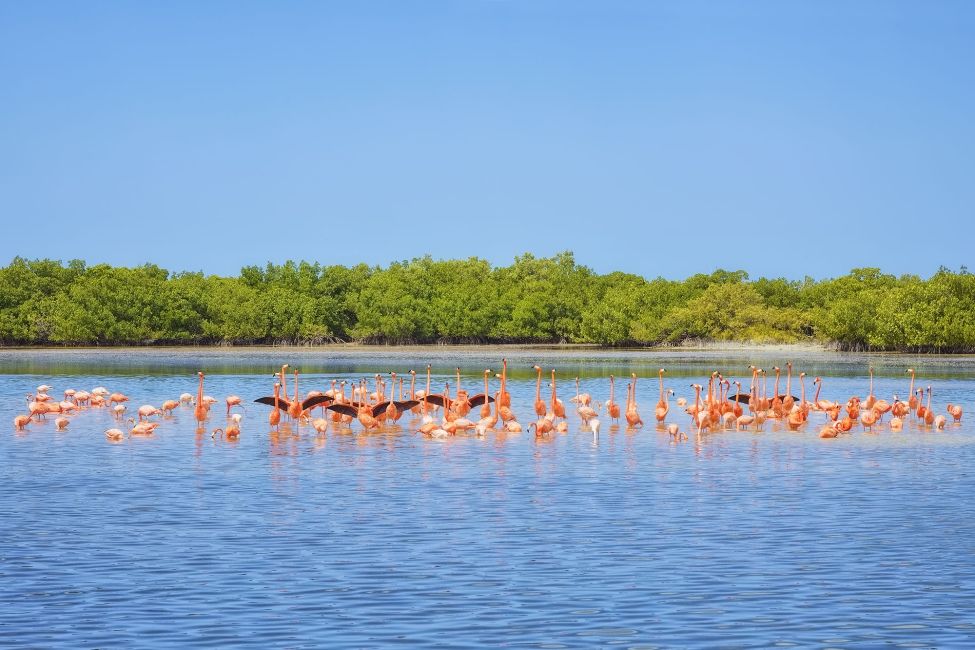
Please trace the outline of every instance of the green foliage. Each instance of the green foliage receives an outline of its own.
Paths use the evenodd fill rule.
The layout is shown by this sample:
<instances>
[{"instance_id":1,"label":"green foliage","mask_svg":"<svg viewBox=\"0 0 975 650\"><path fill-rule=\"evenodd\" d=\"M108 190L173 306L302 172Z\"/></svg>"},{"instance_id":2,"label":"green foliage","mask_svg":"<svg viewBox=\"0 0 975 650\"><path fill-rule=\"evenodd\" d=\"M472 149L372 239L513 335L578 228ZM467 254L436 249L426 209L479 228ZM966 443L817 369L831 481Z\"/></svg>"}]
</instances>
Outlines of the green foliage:
<instances>
[{"instance_id":1,"label":"green foliage","mask_svg":"<svg viewBox=\"0 0 975 650\"><path fill-rule=\"evenodd\" d=\"M597 275L566 251L548 259L522 254L509 266L496 268L483 259L435 260L428 256L380 267L326 265L301 261L243 267L237 277L207 276L201 273L171 273L151 264L133 268L16 258L0 270L0 344L115 345L119 344L312 343L353 340L380 343L466 342L591 343L603 345L677 344L689 340L776 342L827 341L848 349L975 352L975 277L964 268L956 273L943 268L930 278L888 275L875 268L856 268L845 276L824 280L750 279L744 271L717 270L678 281L619 273Z\"/></svg>"}]
</instances>

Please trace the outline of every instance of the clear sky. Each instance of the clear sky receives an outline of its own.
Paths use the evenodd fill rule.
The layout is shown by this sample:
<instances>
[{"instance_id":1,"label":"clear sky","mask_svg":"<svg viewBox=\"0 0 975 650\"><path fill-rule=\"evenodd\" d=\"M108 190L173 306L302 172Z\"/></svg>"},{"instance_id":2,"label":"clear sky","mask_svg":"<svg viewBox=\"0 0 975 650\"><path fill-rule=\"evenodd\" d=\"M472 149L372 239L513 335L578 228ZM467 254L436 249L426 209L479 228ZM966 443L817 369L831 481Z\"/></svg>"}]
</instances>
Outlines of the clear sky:
<instances>
[{"instance_id":1,"label":"clear sky","mask_svg":"<svg viewBox=\"0 0 975 650\"><path fill-rule=\"evenodd\" d=\"M429 254L437 258L479 256L504 265L524 251L546 256L567 248L600 273L617 270L676 278L721 267L767 276L835 276L857 266L879 266L889 272L928 275L941 266L975 265L975 1L681 1L449 0L314 2L92 2L2 2L0 10L0 265L17 255L130 265L150 261L171 269L233 274L243 265L301 258L329 263L384 263Z\"/></svg>"}]
</instances>

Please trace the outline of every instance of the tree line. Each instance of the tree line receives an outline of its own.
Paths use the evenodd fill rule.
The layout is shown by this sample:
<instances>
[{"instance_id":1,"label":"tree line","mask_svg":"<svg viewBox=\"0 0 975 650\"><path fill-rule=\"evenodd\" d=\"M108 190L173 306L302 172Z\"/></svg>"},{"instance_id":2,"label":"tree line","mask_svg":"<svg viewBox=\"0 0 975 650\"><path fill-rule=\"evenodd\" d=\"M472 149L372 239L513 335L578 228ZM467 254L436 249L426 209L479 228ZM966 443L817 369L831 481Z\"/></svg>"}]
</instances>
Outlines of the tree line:
<instances>
[{"instance_id":1,"label":"tree line","mask_svg":"<svg viewBox=\"0 0 975 650\"><path fill-rule=\"evenodd\" d=\"M679 280L654 279L618 272L601 275L578 263L570 251L547 258L524 254L508 266L494 267L484 259L435 260L428 256L381 267L328 265L301 261L243 267L236 278L166 270L151 264L130 268L87 264L83 261L27 260L18 257L0 271L0 345L307 344L347 341L372 343L589 343L609 346L681 344L688 341L807 342L836 344L839 348L931 352L975 352L975 277L963 267L958 273L942 268L930 278L888 275L875 268L858 268L841 277L822 280L750 279L746 272L720 270Z\"/></svg>"}]
</instances>

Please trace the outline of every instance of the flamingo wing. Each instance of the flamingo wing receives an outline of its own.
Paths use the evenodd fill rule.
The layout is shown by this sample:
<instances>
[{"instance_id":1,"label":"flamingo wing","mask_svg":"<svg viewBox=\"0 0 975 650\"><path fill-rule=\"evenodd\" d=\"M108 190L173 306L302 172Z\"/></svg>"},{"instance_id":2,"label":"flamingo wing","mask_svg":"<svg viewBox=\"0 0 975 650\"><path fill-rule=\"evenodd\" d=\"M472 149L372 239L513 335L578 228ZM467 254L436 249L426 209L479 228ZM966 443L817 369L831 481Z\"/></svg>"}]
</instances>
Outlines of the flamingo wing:
<instances>
[{"instance_id":1,"label":"flamingo wing","mask_svg":"<svg viewBox=\"0 0 975 650\"><path fill-rule=\"evenodd\" d=\"M412 400L395 401L394 403L399 410L403 411L411 409L416 406L420 404L420 400L410 399Z\"/></svg>"},{"instance_id":2,"label":"flamingo wing","mask_svg":"<svg viewBox=\"0 0 975 650\"><path fill-rule=\"evenodd\" d=\"M272 395L271 397L262 397L254 400L255 403L260 403L268 405L273 407L275 404L275 399ZM288 400L278 397L278 404L279 410L287 412L287 411L290 406L290 402Z\"/></svg>"},{"instance_id":3,"label":"flamingo wing","mask_svg":"<svg viewBox=\"0 0 975 650\"><path fill-rule=\"evenodd\" d=\"M449 409L451 404L452 404L452 400L446 399L441 395L432 394L425 397L425 401L429 403Z\"/></svg>"},{"instance_id":4,"label":"flamingo wing","mask_svg":"<svg viewBox=\"0 0 975 650\"><path fill-rule=\"evenodd\" d=\"M490 403L495 402L495 398L489 395L481 393L473 396L469 399L469 403L471 407L482 406L485 402Z\"/></svg>"},{"instance_id":5,"label":"flamingo wing","mask_svg":"<svg viewBox=\"0 0 975 650\"><path fill-rule=\"evenodd\" d=\"M348 404L338 404L332 403L325 407L326 408L345 415L347 415L354 417L358 416L358 409Z\"/></svg>"},{"instance_id":6,"label":"flamingo wing","mask_svg":"<svg viewBox=\"0 0 975 650\"><path fill-rule=\"evenodd\" d=\"M307 410L323 403L333 401L333 397L325 395L321 395L305 399L302 403L302 409Z\"/></svg>"}]
</instances>

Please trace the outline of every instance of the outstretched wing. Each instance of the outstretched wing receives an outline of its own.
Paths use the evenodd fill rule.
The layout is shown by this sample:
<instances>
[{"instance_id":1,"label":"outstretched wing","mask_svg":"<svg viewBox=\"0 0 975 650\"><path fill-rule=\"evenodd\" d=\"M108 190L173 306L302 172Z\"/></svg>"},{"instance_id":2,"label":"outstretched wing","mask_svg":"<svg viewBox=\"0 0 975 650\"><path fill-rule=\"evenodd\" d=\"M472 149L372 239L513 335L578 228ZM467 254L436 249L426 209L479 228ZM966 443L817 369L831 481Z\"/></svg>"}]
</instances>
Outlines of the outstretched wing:
<instances>
[{"instance_id":1,"label":"outstretched wing","mask_svg":"<svg viewBox=\"0 0 975 650\"><path fill-rule=\"evenodd\" d=\"M326 408L344 415L348 415L354 417L358 416L358 409L348 404L340 404L332 403L325 407Z\"/></svg>"},{"instance_id":2,"label":"outstretched wing","mask_svg":"<svg viewBox=\"0 0 975 650\"><path fill-rule=\"evenodd\" d=\"M259 403L265 404L273 407L275 404L275 399L272 395L271 397L262 397L254 400L254 402ZM287 400L279 397L277 400L279 410L286 412L290 406L290 402Z\"/></svg>"},{"instance_id":3,"label":"outstretched wing","mask_svg":"<svg viewBox=\"0 0 975 650\"><path fill-rule=\"evenodd\" d=\"M452 402L453 401L448 398L443 397L445 396L433 394L425 397L425 401L432 404L445 408L449 408Z\"/></svg>"},{"instance_id":4,"label":"outstretched wing","mask_svg":"<svg viewBox=\"0 0 975 650\"><path fill-rule=\"evenodd\" d=\"M324 395L320 395L305 399L302 403L302 409L307 410L326 402L330 402L334 399L330 396Z\"/></svg>"},{"instance_id":5,"label":"outstretched wing","mask_svg":"<svg viewBox=\"0 0 975 650\"><path fill-rule=\"evenodd\" d=\"M377 404L371 407L372 413L374 417L377 417L385 412L391 402L401 413L412 408L420 403L418 400L391 401L387 400Z\"/></svg>"},{"instance_id":6,"label":"outstretched wing","mask_svg":"<svg viewBox=\"0 0 975 650\"><path fill-rule=\"evenodd\" d=\"M489 395L486 395L483 393L472 396L468 401L471 407L474 407L482 405L486 402L491 403L495 402L495 398Z\"/></svg>"},{"instance_id":7,"label":"outstretched wing","mask_svg":"<svg viewBox=\"0 0 975 650\"><path fill-rule=\"evenodd\" d=\"M370 407L373 417L377 417L385 412L390 402L388 401L384 401Z\"/></svg>"},{"instance_id":8,"label":"outstretched wing","mask_svg":"<svg viewBox=\"0 0 975 650\"><path fill-rule=\"evenodd\" d=\"M728 398L732 401L736 401L740 403L750 403L750 395L748 394L742 393L737 395L731 396Z\"/></svg>"}]
</instances>

